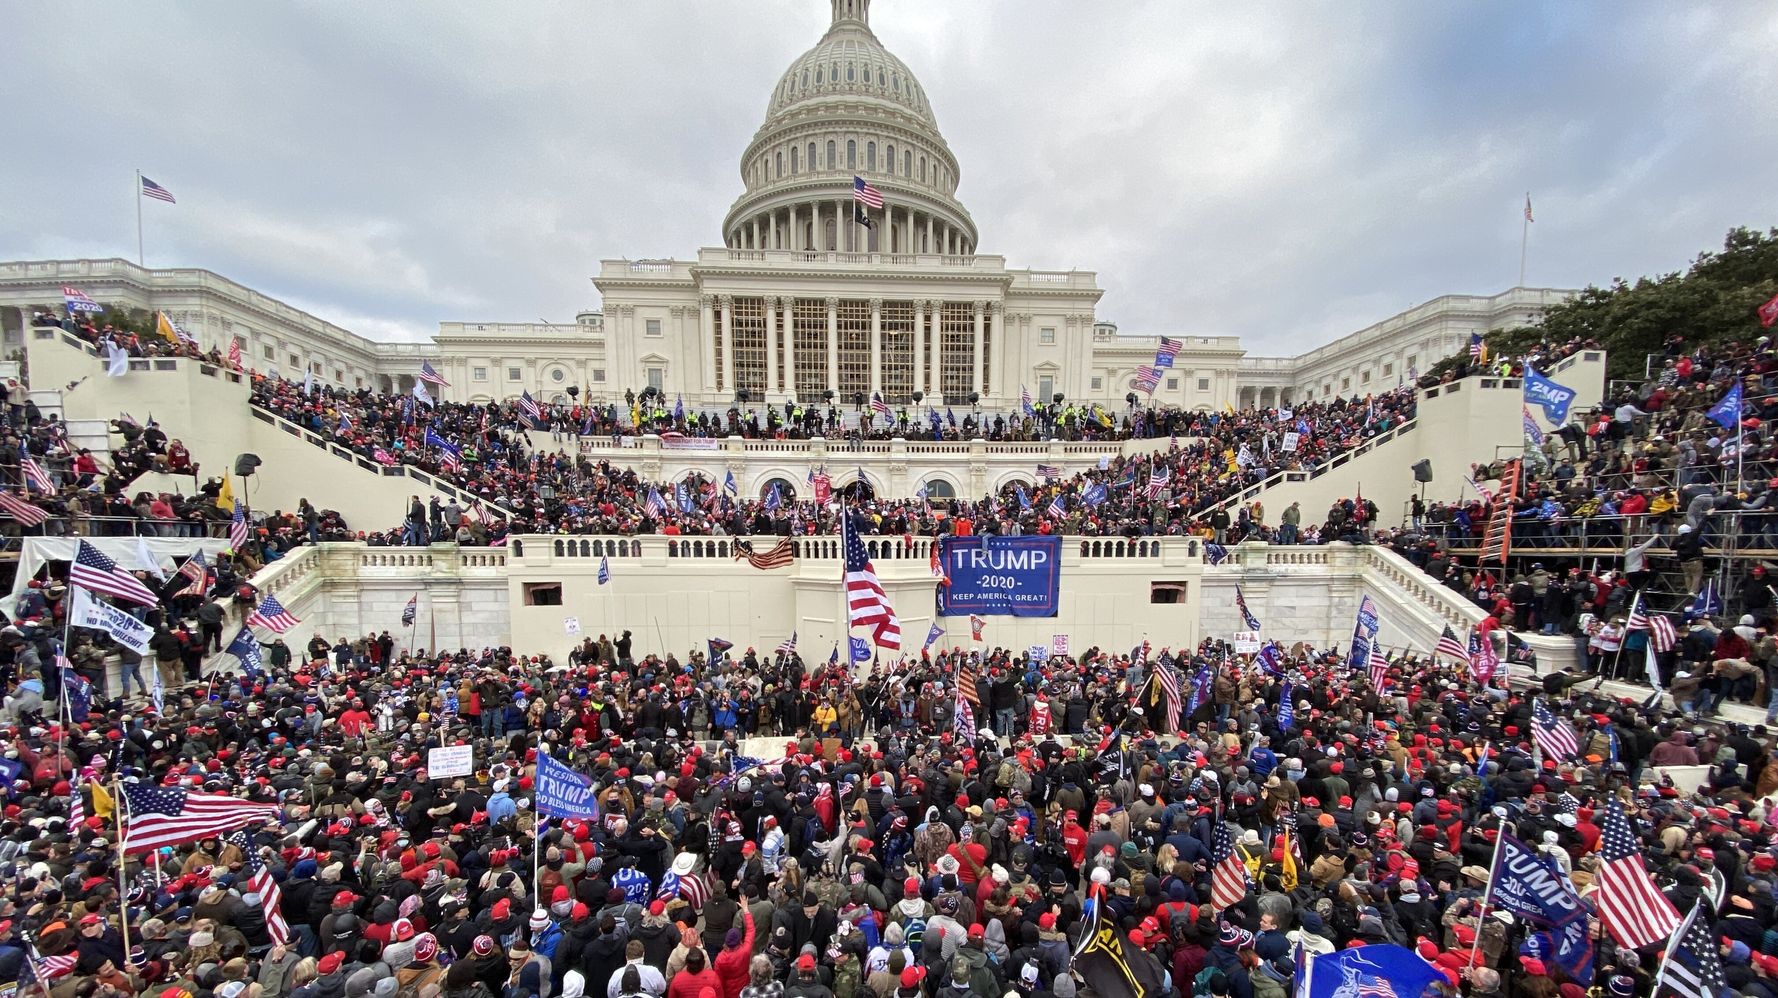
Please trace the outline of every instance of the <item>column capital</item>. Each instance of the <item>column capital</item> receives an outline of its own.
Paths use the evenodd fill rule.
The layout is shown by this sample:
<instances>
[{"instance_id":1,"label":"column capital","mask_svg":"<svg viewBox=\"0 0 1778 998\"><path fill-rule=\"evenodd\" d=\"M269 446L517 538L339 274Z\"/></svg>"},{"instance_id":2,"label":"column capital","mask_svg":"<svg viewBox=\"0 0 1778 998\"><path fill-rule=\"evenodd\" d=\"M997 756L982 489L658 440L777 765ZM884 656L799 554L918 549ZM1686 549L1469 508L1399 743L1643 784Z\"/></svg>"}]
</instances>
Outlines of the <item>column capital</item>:
<instances>
[{"instance_id":1,"label":"column capital","mask_svg":"<svg viewBox=\"0 0 1778 998\"><path fill-rule=\"evenodd\" d=\"M880 311L884 301L884 299L879 297L873 297L868 300L873 313Z\"/></svg>"},{"instance_id":2,"label":"column capital","mask_svg":"<svg viewBox=\"0 0 1778 998\"><path fill-rule=\"evenodd\" d=\"M703 308L709 308L714 306L715 302L715 296L711 294L705 293L699 295L699 305Z\"/></svg>"},{"instance_id":3,"label":"column capital","mask_svg":"<svg viewBox=\"0 0 1778 998\"><path fill-rule=\"evenodd\" d=\"M839 302L838 296L829 295L825 299L825 303L828 309L831 310L836 309Z\"/></svg>"},{"instance_id":4,"label":"column capital","mask_svg":"<svg viewBox=\"0 0 1778 998\"><path fill-rule=\"evenodd\" d=\"M732 306L734 298L731 294L718 294L716 297L716 304L721 307L726 309Z\"/></svg>"},{"instance_id":5,"label":"column capital","mask_svg":"<svg viewBox=\"0 0 1778 998\"><path fill-rule=\"evenodd\" d=\"M971 302L973 315L978 317L983 315L986 311L986 307L989 303L982 300L975 300Z\"/></svg>"},{"instance_id":6,"label":"column capital","mask_svg":"<svg viewBox=\"0 0 1778 998\"><path fill-rule=\"evenodd\" d=\"M983 308L986 314L993 315L1003 311L1004 306L1002 302L994 300L989 300L982 303Z\"/></svg>"}]
</instances>

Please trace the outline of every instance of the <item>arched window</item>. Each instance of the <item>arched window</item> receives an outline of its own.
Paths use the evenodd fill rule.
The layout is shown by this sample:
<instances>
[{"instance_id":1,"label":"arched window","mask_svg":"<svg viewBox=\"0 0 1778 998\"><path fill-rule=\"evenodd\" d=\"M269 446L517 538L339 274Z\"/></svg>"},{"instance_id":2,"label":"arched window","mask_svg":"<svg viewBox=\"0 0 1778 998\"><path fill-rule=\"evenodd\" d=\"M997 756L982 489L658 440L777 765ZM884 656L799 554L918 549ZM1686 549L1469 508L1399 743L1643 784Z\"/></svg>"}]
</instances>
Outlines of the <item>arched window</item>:
<instances>
[{"instance_id":1,"label":"arched window","mask_svg":"<svg viewBox=\"0 0 1778 998\"><path fill-rule=\"evenodd\" d=\"M836 154L836 142L833 140L829 140L826 145L826 157L825 164L826 168L830 170L837 169L838 165Z\"/></svg>"},{"instance_id":2,"label":"arched window","mask_svg":"<svg viewBox=\"0 0 1778 998\"><path fill-rule=\"evenodd\" d=\"M875 171L877 163L877 150L875 141L867 142L866 151L866 169L870 171Z\"/></svg>"},{"instance_id":3,"label":"arched window","mask_svg":"<svg viewBox=\"0 0 1778 998\"><path fill-rule=\"evenodd\" d=\"M837 250L836 233L836 222L831 218L824 219L824 248L830 251Z\"/></svg>"},{"instance_id":4,"label":"arched window","mask_svg":"<svg viewBox=\"0 0 1778 998\"><path fill-rule=\"evenodd\" d=\"M926 159L923 155L919 162L919 172L918 179L922 182L926 181L927 168Z\"/></svg>"},{"instance_id":5,"label":"arched window","mask_svg":"<svg viewBox=\"0 0 1778 998\"><path fill-rule=\"evenodd\" d=\"M856 169L857 156L856 155L856 140L848 140L846 147L846 165L848 169Z\"/></svg>"},{"instance_id":6,"label":"arched window","mask_svg":"<svg viewBox=\"0 0 1778 998\"><path fill-rule=\"evenodd\" d=\"M885 77L883 71L880 66L877 70L877 84L880 88L885 85Z\"/></svg>"},{"instance_id":7,"label":"arched window","mask_svg":"<svg viewBox=\"0 0 1778 998\"><path fill-rule=\"evenodd\" d=\"M855 82L855 65L849 62L846 67L846 78L847 82Z\"/></svg>"},{"instance_id":8,"label":"arched window","mask_svg":"<svg viewBox=\"0 0 1778 998\"><path fill-rule=\"evenodd\" d=\"M895 172L895 167L896 161L894 153L895 152L893 144L887 144L885 148L885 155L884 159L885 167L885 172L892 174Z\"/></svg>"},{"instance_id":9,"label":"arched window","mask_svg":"<svg viewBox=\"0 0 1778 998\"><path fill-rule=\"evenodd\" d=\"M800 150L796 147L792 147L791 152L790 164L791 172L793 176L799 173Z\"/></svg>"},{"instance_id":10,"label":"arched window","mask_svg":"<svg viewBox=\"0 0 1778 998\"><path fill-rule=\"evenodd\" d=\"M815 84L820 85L824 83L825 75L825 71L823 67L817 67L815 74Z\"/></svg>"},{"instance_id":11,"label":"arched window","mask_svg":"<svg viewBox=\"0 0 1778 998\"><path fill-rule=\"evenodd\" d=\"M911 152L904 152L903 165L903 175L907 177L912 177L912 157Z\"/></svg>"},{"instance_id":12,"label":"arched window","mask_svg":"<svg viewBox=\"0 0 1778 998\"><path fill-rule=\"evenodd\" d=\"M956 495L954 488L949 482L943 479L934 479L924 483L928 499L953 499Z\"/></svg>"},{"instance_id":13,"label":"arched window","mask_svg":"<svg viewBox=\"0 0 1778 998\"><path fill-rule=\"evenodd\" d=\"M808 71L804 69L801 74L800 81L801 88L806 89L810 86L810 80Z\"/></svg>"},{"instance_id":14,"label":"arched window","mask_svg":"<svg viewBox=\"0 0 1778 998\"><path fill-rule=\"evenodd\" d=\"M782 178L784 174L784 158L781 151L776 154L775 160L776 178Z\"/></svg>"}]
</instances>

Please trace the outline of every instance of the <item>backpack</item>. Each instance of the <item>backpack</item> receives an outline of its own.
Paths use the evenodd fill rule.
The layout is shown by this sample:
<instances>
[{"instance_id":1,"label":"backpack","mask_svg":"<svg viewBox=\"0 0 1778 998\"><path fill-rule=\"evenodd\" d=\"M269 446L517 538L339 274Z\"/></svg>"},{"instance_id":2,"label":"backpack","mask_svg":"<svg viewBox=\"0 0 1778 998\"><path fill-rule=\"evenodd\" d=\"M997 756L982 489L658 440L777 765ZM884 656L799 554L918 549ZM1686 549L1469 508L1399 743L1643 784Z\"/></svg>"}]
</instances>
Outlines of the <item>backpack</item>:
<instances>
[{"instance_id":1,"label":"backpack","mask_svg":"<svg viewBox=\"0 0 1778 998\"><path fill-rule=\"evenodd\" d=\"M1207 966L1197 974L1193 980L1191 994L1192 998L1208 998L1213 994L1212 987L1216 982L1221 981L1220 993L1225 995L1229 993L1227 975L1217 967Z\"/></svg>"},{"instance_id":2,"label":"backpack","mask_svg":"<svg viewBox=\"0 0 1778 998\"><path fill-rule=\"evenodd\" d=\"M902 924L905 945L916 954L920 952L923 939L923 934L926 927L926 919L922 916L914 916L905 920Z\"/></svg>"}]
</instances>

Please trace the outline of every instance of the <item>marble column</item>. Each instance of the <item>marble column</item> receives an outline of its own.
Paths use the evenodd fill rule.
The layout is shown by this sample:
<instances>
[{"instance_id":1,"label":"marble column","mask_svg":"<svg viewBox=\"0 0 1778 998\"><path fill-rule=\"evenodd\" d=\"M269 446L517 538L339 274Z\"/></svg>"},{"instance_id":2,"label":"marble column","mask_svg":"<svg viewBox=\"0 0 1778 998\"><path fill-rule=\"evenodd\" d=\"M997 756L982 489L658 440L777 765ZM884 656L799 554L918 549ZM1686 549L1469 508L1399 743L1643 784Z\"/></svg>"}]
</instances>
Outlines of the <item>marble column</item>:
<instances>
[{"instance_id":1,"label":"marble column","mask_svg":"<svg viewBox=\"0 0 1778 998\"><path fill-rule=\"evenodd\" d=\"M795 299L790 296L779 299L782 306L782 336L784 355L784 381L783 390L795 398L797 390L797 380L795 364L795 321L794 317Z\"/></svg>"},{"instance_id":2,"label":"marble column","mask_svg":"<svg viewBox=\"0 0 1778 998\"><path fill-rule=\"evenodd\" d=\"M935 240L934 222L932 214L928 213L926 220L926 225L925 252L932 253L937 253L937 244Z\"/></svg>"},{"instance_id":3,"label":"marble column","mask_svg":"<svg viewBox=\"0 0 1778 998\"><path fill-rule=\"evenodd\" d=\"M920 301L913 302L914 330L912 352L914 373L913 378L913 387L915 391L929 392L923 370L925 317L924 312L924 303Z\"/></svg>"},{"instance_id":4,"label":"marble column","mask_svg":"<svg viewBox=\"0 0 1778 998\"><path fill-rule=\"evenodd\" d=\"M765 368L764 391L769 394L778 390L777 377L777 352L779 341L777 322L777 297L767 295L763 300L765 327L766 362Z\"/></svg>"},{"instance_id":5,"label":"marble column","mask_svg":"<svg viewBox=\"0 0 1778 998\"><path fill-rule=\"evenodd\" d=\"M838 297L829 295L826 299L827 315L827 388L837 392L839 385L838 344L837 329L837 311Z\"/></svg>"},{"instance_id":6,"label":"marble column","mask_svg":"<svg viewBox=\"0 0 1778 998\"><path fill-rule=\"evenodd\" d=\"M732 310L733 300L731 295L723 294L718 297L718 304L721 310L720 333L722 344L722 368L718 388L722 392L731 394L735 391L734 372L734 343L732 322L733 318Z\"/></svg>"},{"instance_id":7,"label":"marble column","mask_svg":"<svg viewBox=\"0 0 1778 998\"><path fill-rule=\"evenodd\" d=\"M717 386L715 360L715 337L719 334L714 330L713 313L714 300L712 295L704 294L699 296L699 314L698 341L705 344L702 361L703 386L708 388Z\"/></svg>"},{"instance_id":8,"label":"marble column","mask_svg":"<svg viewBox=\"0 0 1778 998\"><path fill-rule=\"evenodd\" d=\"M883 299L873 297L870 301L870 391L874 395L882 390L882 379L881 374L882 360L881 310Z\"/></svg>"},{"instance_id":9,"label":"marble column","mask_svg":"<svg viewBox=\"0 0 1778 998\"><path fill-rule=\"evenodd\" d=\"M928 312L931 335L931 365L932 373L929 393L943 398L945 394L942 366L943 354L941 324L942 302L935 300L929 300L924 303Z\"/></svg>"},{"instance_id":10,"label":"marble column","mask_svg":"<svg viewBox=\"0 0 1778 998\"><path fill-rule=\"evenodd\" d=\"M973 337L972 390L979 394L985 394L982 374L985 360L984 349L984 303L976 300L973 304Z\"/></svg>"}]
</instances>

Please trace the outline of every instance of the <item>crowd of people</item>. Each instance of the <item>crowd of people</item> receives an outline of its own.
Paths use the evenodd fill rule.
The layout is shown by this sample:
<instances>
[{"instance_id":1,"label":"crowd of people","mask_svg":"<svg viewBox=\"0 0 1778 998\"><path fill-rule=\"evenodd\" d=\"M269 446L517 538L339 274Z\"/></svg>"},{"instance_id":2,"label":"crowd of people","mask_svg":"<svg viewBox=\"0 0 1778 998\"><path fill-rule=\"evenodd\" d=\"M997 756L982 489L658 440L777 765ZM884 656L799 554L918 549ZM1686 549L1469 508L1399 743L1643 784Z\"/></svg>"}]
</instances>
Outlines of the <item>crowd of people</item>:
<instances>
[{"instance_id":1,"label":"crowd of people","mask_svg":"<svg viewBox=\"0 0 1778 998\"><path fill-rule=\"evenodd\" d=\"M1121 993L1076 953L1088 925L1110 925L1146 995L1290 996L1298 957L1391 943L1413 948L1439 972L1439 992L1468 995L1649 995L1663 941L1640 943L1602 916L1602 828L1620 807L1656 886L1681 914L1701 903L1735 995L1778 996L1778 939L1769 933L1778 875L1771 732L1681 723L1671 712L1597 697L1579 675L1549 675L1531 693L1478 685L1460 664L1403 657L1388 665L1380 691L1339 657L1300 645L1265 663L1210 640L1196 649L1087 650L1073 657L936 649L900 667L856 671L784 655L663 655L617 630L588 640L563 662L501 649L407 650L388 637L311 640L293 654L281 639L254 671L169 688L164 704L96 697L70 725L40 705L6 715L9 800L0 829L0 978L55 995L484 998L801 996L815 998L988 998ZM1585 911L1585 954L1554 950L1548 929L1483 904L1501 834L1511 834L1574 888ZM129 845L118 817L148 787L264 805L261 813L144 852ZM540 821L540 755L590 780L598 813ZM42 634L23 617L0 640L0 668L14 701ZM1538 759L1532 696L1572 727L1574 751ZM474 752L468 776L430 775L430 750L457 744ZM1157 677L1175 666L1188 688L1175 716ZM1695 792L1655 766L1708 766ZM53 622L65 588L28 609ZM1243 888L1224 895L1213 884L1234 873Z\"/></svg>"}]
</instances>

